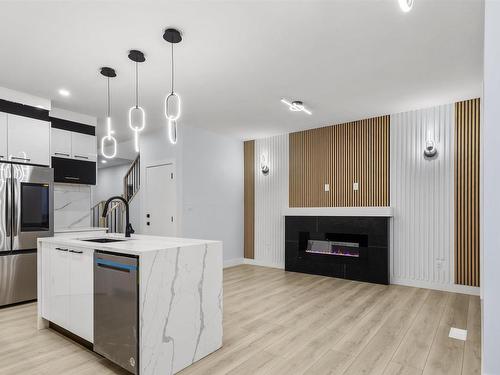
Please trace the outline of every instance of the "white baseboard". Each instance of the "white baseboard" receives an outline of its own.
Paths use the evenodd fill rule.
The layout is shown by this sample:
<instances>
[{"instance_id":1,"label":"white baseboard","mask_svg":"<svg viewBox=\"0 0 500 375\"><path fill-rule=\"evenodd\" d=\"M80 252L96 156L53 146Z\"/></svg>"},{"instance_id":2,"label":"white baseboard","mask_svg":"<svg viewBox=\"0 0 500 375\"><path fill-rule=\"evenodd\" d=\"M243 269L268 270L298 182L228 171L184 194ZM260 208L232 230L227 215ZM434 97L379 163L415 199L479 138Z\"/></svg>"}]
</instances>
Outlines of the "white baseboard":
<instances>
[{"instance_id":1,"label":"white baseboard","mask_svg":"<svg viewBox=\"0 0 500 375\"><path fill-rule=\"evenodd\" d=\"M450 292L466 294L471 295L480 295L480 287L475 287L462 285L452 284L441 284L423 281L416 280L398 279L392 279L391 284L401 285L420 288L431 289Z\"/></svg>"},{"instance_id":2,"label":"white baseboard","mask_svg":"<svg viewBox=\"0 0 500 375\"><path fill-rule=\"evenodd\" d=\"M244 264L244 258L234 258L236 259L225 260L223 264L223 268L227 268L236 266Z\"/></svg>"},{"instance_id":3,"label":"white baseboard","mask_svg":"<svg viewBox=\"0 0 500 375\"><path fill-rule=\"evenodd\" d=\"M251 259L244 258L244 264L267 267L271 268L284 269L284 265L270 263L268 262Z\"/></svg>"},{"instance_id":4,"label":"white baseboard","mask_svg":"<svg viewBox=\"0 0 500 375\"><path fill-rule=\"evenodd\" d=\"M399 279L392 279L391 284L436 290L473 295L480 296L480 288L468 286L452 284L441 284L417 280ZM280 269L284 269L284 265L270 263L253 259L241 258L232 259L224 261L224 268L232 267L244 264Z\"/></svg>"}]
</instances>

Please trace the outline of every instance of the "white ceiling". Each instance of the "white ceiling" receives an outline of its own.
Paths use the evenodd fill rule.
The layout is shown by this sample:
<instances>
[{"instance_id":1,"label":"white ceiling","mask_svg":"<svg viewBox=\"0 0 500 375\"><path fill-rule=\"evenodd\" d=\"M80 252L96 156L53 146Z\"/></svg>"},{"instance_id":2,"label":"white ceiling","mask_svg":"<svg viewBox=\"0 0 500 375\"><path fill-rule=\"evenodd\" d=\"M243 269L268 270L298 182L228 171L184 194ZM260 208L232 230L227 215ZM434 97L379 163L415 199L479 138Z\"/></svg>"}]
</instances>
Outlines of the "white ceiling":
<instances>
[{"instance_id":1,"label":"white ceiling","mask_svg":"<svg viewBox=\"0 0 500 375\"><path fill-rule=\"evenodd\" d=\"M134 64L126 57L129 49L139 49L145 52L147 61L140 66L140 100L147 113L148 129L164 126L163 101L170 86L170 47L162 38L164 27L173 26L182 29L184 41L176 47L176 89L183 97L183 116L178 124L205 128L244 139L256 138L412 109L479 96L482 86L483 1L470 0L417 0L413 11L407 14L400 12L397 0L287 1L60 1L33 1L0 1L0 48L0 85L10 88L53 99L53 106L100 117L105 114L105 79L98 74L99 67L108 65L117 69L118 77L112 80L112 113L119 140L125 140L131 136L126 123L126 112L134 101L133 80ZM279 100L283 97L303 100L314 115L290 112ZM72 93L69 98L59 97L58 88L66 88Z\"/></svg>"}]
</instances>

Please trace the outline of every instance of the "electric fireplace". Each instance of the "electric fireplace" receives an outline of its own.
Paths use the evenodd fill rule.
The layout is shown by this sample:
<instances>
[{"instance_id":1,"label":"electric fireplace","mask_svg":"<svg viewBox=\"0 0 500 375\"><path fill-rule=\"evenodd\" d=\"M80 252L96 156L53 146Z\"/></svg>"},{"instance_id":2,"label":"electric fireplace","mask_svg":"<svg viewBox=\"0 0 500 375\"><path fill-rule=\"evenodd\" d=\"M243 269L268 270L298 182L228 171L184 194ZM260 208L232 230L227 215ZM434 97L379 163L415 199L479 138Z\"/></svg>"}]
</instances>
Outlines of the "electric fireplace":
<instances>
[{"instance_id":1,"label":"electric fireplace","mask_svg":"<svg viewBox=\"0 0 500 375\"><path fill-rule=\"evenodd\" d=\"M301 272L385 284L389 284L388 218L384 217L293 216L286 216L285 221L285 269L289 271Z\"/></svg>"}]
</instances>

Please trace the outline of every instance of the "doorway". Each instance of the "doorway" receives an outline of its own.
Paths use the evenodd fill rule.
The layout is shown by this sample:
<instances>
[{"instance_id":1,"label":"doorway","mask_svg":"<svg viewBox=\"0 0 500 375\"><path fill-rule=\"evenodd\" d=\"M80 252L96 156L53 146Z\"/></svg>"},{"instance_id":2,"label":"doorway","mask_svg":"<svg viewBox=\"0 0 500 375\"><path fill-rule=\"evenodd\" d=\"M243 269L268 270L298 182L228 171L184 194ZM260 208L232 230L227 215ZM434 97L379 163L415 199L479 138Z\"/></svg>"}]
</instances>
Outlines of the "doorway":
<instances>
[{"instance_id":1,"label":"doorway","mask_svg":"<svg viewBox=\"0 0 500 375\"><path fill-rule=\"evenodd\" d=\"M173 237L177 235L176 185L175 180L175 169L173 163L164 163L146 167L145 202L145 219L144 232L148 235L153 235Z\"/></svg>"}]
</instances>

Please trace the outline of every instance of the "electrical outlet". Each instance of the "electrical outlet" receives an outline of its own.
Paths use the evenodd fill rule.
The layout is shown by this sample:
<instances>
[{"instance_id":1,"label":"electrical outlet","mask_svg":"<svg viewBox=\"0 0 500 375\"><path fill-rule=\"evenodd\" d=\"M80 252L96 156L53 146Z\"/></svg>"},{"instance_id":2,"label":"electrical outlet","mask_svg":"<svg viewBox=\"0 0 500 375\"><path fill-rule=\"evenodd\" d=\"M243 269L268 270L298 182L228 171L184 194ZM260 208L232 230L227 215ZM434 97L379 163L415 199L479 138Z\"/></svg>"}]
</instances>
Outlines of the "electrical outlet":
<instances>
[{"instance_id":1,"label":"electrical outlet","mask_svg":"<svg viewBox=\"0 0 500 375\"><path fill-rule=\"evenodd\" d=\"M358 182L354 182L353 185L353 189L354 191L358 191L359 190L359 186Z\"/></svg>"},{"instance_id":2,"label":"electrical outlet","mask_svg":"<svg viewBox=\"0 0 500 375\"><path fill-rule=\"evenodd\" d=\"M325 184L324 186L324 190L325 192L329 192L330 191L330 187L329 184Z\"/></svg>"}]
</instances>

